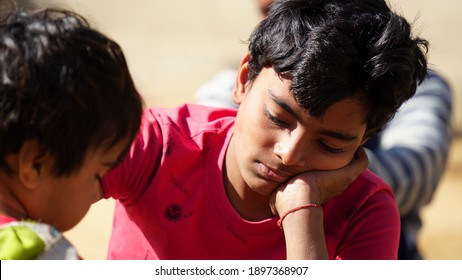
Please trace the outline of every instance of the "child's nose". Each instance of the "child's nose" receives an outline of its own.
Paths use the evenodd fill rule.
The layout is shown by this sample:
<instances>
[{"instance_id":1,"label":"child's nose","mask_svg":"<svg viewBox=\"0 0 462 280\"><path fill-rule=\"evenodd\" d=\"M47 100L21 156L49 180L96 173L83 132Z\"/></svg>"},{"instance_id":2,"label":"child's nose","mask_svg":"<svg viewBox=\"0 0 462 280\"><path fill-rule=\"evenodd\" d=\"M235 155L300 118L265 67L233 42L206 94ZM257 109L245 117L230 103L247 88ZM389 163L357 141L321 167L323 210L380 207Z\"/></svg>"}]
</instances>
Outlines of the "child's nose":
<instances>
[{"instance_id":1,"label":"child's nose","mask_svg":"<svg viewBox=\"0 0 462 280\"><path fill-rule=\"evenodd\" d=\"M287 136L282 140L275 144L274 151L277 156L281 159L284 165L289 166L298 166L303 167L306 163L306 145L303 145L300 137L295 137Z\"/></svg>"}]
</instances>

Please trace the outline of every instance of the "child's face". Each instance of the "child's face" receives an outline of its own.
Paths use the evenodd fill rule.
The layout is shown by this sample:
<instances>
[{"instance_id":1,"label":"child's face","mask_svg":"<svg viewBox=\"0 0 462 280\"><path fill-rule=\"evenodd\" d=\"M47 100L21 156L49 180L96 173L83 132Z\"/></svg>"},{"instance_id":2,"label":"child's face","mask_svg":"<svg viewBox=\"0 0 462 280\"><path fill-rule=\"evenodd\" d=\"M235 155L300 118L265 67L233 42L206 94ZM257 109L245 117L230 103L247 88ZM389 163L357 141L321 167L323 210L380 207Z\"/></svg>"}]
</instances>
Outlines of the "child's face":
<instances>
[{"instance_id":1,"label":"child's face","mask_svg":"<svg viewBox=\"0 0 462 280\"><path fill-rule=\"evenodd\" d=\"M289 90L290 82L279 77L272 68L264 68L252 85L241 85L235 93L235 99L240 105L235 125L232 147L233 151L228 151L238 171L232 174L240 174L244 183L259 194L268 195L277 187L295 175L312 170L331 170L340 168L348 164L352 159L357 149L362 143L366 127L364 110L359 102L351 99L341 101L333 105L327 110L322 118L314 118L307 114L303 108L299 107Z\"/></svg>"},{"instance_id":2,"label":"child's face","mask_svg":"<svg viewBox=\"0 0 462 280\"><path fill-rule=\"evenodd\" d=\"M30 213L31 218L51 224L61 231L65 231L73 227L82 219L89 209L92 204L102 198L102 193L99 179L110 169L114 166L127 143L123 142L108 150L104 149L93 150L88 152L81 169L69 176L54 177L48 172L43 178L39 188L40 198L36 200L42 204L36 205L34 214Z\"/></svg>"}]
</instances>

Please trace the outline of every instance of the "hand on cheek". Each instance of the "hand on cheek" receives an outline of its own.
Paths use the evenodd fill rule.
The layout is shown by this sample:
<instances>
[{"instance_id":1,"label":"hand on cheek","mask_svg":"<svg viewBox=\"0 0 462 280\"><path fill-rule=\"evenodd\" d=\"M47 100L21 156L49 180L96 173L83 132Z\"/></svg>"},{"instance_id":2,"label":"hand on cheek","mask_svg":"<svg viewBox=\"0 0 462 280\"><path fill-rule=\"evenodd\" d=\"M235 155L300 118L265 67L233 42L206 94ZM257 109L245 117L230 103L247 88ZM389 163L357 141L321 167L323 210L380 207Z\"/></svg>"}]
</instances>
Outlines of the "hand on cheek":
<instances>
[{"instance_id":1,"label":"hand on cheek","mask_svg":"<svg viewBox=\"0 0 462 280\"><path fill-rule=\"evenodd\" d=\"M271 196L269 201L273 214L277 215L281 215L293 208L308 204L314 204L321 205L327 202L344 191L348 185L352 183L367 167L369 162L364 150L361 146L355 154L353 160L343 168L325 171L310 171L298 175L276 189Z\"/></svg>"}]
</instances>

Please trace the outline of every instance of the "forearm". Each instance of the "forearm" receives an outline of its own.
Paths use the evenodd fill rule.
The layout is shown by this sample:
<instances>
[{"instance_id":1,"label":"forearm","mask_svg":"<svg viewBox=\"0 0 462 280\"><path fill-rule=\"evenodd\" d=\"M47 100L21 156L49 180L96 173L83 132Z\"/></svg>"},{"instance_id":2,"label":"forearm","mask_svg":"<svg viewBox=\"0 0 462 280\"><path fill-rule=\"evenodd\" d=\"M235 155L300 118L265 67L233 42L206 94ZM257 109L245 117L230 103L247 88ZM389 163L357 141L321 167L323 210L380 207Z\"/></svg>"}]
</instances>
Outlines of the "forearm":
<instances>
[{"instance_id":1,"label":"forearm","mask_svg":"<svg viewBox=\"0 0 462 280\"><path fill-rule=\"evenodd\" d=\"M328 259L328 254L324 235L323 222L323 215L322 208L303 208L305 209L300 209L287 215L283 220L282 225L284 232L286 242L287 254L287 259L291 260L302 259L311 259L315 260Z\"/></svg>"},{"instance_id":2,"label":"forearm","mask_svg":"<svg viewBox=\"0 0 462 280\"><path fill-rule=\"evenodd\" d=\"M363 149L358 149L353 160L346 166L340 169L325 171L310 171L297 176L276 190L270 198L270 205L274 214L279 215L280 219L279 225L283 227L286 243L287 259L329 259L324 232L324 218L322 205L343 192L348 185L352 183L367 166L368 162L367 157Z\"/></svg>"}]
</instances>

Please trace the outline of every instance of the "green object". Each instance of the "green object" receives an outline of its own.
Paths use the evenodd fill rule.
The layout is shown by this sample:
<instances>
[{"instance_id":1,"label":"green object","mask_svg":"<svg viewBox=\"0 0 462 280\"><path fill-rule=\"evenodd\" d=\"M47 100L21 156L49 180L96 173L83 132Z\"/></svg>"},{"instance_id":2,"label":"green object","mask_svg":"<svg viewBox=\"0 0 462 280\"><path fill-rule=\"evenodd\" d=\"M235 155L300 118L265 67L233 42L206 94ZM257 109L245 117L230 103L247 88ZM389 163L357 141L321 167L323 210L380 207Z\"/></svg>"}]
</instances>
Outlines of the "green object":
<instances>
[{"instance_id":1,"label":"green object","mask_svg":"<svg viewBox=\"0 0 462 280\"><path fill-rule=\"evenodd\" d=\"M18 260L33 259L45 250L46 246L45 242L33 231L30 227L22 225L14 225L0 228L0 260Z\"/></svg>"}]
</instances>

